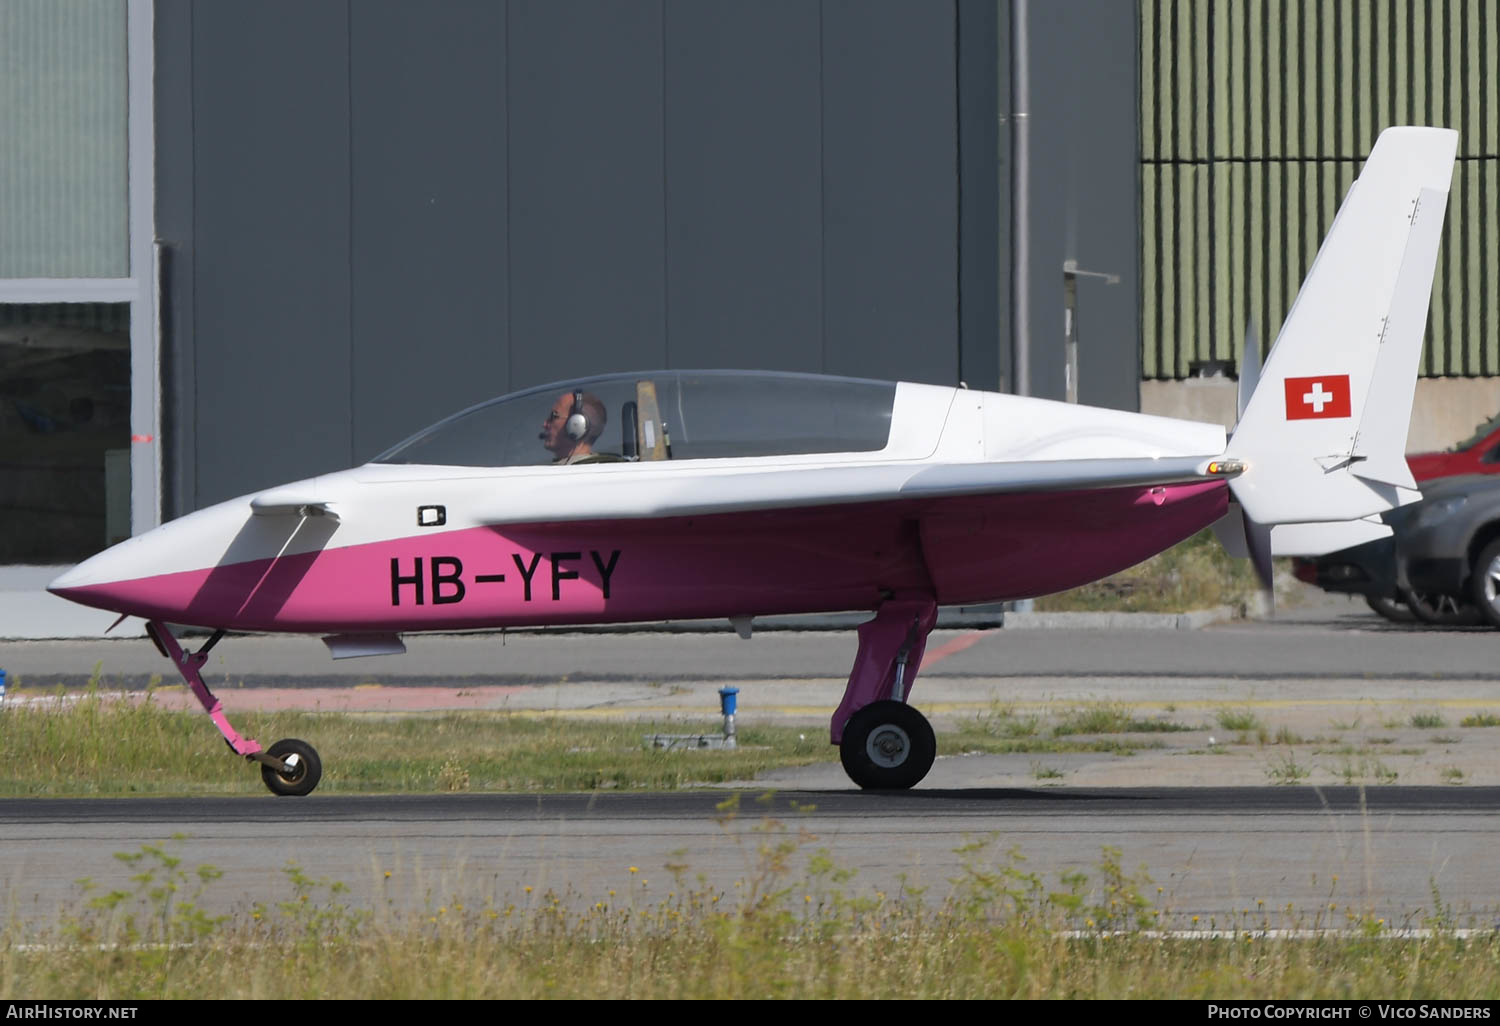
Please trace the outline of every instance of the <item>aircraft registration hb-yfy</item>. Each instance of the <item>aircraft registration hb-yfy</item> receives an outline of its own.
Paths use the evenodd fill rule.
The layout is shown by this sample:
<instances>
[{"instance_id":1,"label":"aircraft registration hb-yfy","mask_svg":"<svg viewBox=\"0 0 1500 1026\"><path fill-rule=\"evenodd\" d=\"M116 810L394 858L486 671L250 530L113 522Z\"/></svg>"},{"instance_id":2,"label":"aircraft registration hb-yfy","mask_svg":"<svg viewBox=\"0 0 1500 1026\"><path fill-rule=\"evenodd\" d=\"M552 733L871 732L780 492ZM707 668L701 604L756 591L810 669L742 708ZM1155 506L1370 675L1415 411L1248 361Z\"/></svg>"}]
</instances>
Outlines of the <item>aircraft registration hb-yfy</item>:
<instances>
[{"instance_id":1,"label":"aircraft registration hb-yfy","mask_svg":"<svg viewBox=\"0 0 1500 1026\"><path fill-rule=\"evenodd\" d=\"M606 376L531 389L475 406L433 426L364 465L217 504L117 545L59 576L49 589L76 602L141 617L237 754L258 762L273 793L308 794L322 774L316 751L298 739L263 747L235 732L198 671L223 631L323 633L334 657L401 652L400 632L728 617L747 636L752 616L872 609L830 735L851 778L863 788L908 788L923 778L936 756L932 727L908 702L938 605L1022 599L1076 586L1124 569L1212 525L1254 559L1265 581L1271 555L1326 552L1388 533L1378 514L1420 497L1403 455L1457 136L1443 129L1396 128L1383 132L1330 230L1261 372L1244 367L1239 424L1229 438L1221 426L957 388L775 373L670 371ZM167 624L214 629L198 653L184 652Z\"/></svg>"}]
</instances>

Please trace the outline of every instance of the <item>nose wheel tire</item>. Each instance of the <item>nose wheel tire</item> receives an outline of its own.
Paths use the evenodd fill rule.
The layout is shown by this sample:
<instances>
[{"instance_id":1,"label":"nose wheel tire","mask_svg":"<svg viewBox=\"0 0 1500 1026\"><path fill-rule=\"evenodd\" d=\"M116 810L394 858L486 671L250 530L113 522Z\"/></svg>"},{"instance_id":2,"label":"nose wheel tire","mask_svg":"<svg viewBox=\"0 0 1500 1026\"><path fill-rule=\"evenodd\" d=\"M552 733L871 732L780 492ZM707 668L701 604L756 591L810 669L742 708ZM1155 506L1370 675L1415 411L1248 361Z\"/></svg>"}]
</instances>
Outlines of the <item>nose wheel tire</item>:
<instances>
[{"instance_id":1,"label":"nose wheel tire","mask_svg":"<svg viewBox=\"0 0 1500 1026\"><path fill-rule=\"evenodd\" d=\"M280 759L286 767L285 771L279 771L270 766L263 764L261 768L263 780L268 788L277 796L303 796L309 794L317 785L321 778L321 762L315 749L305 742L295 739L284 739L276 742L267 750L267 754Z\"/></svg>"},{"instance_id":2,"label":"nose wheel tire","mask_svg":"<svg viewBox=\"0 0 1500 1026\"><path fill-rule=\"evenodd\" d=\"M922 714L905 703L888 700L872 703L858 710L850 719L844 730L840 747L841 762L851 780L863 789L900 790L911 788L925 777L935 761L936 741L932 727Z\"/></svg>"}]
</instances>

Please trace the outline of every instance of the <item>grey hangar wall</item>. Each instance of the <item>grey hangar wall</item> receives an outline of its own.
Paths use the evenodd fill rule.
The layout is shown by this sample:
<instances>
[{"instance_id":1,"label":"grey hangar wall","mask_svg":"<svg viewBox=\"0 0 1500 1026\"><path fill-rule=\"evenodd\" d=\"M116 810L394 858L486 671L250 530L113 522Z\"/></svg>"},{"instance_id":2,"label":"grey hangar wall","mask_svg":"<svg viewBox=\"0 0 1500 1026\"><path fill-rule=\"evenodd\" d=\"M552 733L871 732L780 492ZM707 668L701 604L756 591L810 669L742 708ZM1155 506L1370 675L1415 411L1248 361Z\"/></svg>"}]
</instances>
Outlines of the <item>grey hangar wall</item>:
<instances>
[{"instance_id":1,"label":"grey hangar wall","mask_svg":"<svg viewBox=\"0 0 1500 1026\"><path fill-rule=\"evenodd\" d=\"M360 463L420 427L473 402L544 381L632 368L737 367L808 371L997 388L1010 372L1009 3L990 0L491 0L208 3L156 0L156 225L160 246L165 516L170 517L266 485ZM1136 5L1087 0L1032 3L1033 394L1062 397L1062 260L1122 276L1122 284L1081 283L1082 401L1136 409L1139 378L1139 211Z\"/></svg>"}]
</instances>

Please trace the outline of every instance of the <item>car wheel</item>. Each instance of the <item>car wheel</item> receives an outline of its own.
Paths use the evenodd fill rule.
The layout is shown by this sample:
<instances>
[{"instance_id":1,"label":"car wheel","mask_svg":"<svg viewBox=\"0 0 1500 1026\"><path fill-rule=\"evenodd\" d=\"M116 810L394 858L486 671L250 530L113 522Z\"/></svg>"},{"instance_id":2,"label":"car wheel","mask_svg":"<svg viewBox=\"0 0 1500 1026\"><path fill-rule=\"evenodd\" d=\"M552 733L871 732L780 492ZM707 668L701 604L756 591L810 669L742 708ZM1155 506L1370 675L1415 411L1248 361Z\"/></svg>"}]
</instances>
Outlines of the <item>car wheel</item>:
<instances>
[{"instance_id":1,"label":"car wheel","mask_svg":"<svg viewBox=\"0 0 1500 1026\"><path fill-rule=\"evenodd\" d=\"M1486 621L1492 626L1500 628L1500 541L1495 541L1486 546L1475 563L1471 580L1471 591L1473 600Z\"/></svg>"},{"instance_id":2,"label":"car wheel","mask_svg":"<svg viewBox=\"0 0 1500 1026\"><path fill-rule=\"evenodd\" d=\"M1386 619L1396 622L1410 622L1414 619L1412 612L1397 598L1382 596L1378 597L1366 595L1365 600L1370 609Z\"/></svg>"},{"instance_id":3,"label":"car wheel","mask_svg":"<svg viewBox=\"0 0 1500 1026\"><path fill-rule=\"evenodd\" d=\"M1419 621L1436 626L1467 626L1477 624L1480 620L1480 611L1460 597L1435 593L1421 593L1408 590L1402 593L1402 598L1408 608Z\"/></svg>"}]
</instances>

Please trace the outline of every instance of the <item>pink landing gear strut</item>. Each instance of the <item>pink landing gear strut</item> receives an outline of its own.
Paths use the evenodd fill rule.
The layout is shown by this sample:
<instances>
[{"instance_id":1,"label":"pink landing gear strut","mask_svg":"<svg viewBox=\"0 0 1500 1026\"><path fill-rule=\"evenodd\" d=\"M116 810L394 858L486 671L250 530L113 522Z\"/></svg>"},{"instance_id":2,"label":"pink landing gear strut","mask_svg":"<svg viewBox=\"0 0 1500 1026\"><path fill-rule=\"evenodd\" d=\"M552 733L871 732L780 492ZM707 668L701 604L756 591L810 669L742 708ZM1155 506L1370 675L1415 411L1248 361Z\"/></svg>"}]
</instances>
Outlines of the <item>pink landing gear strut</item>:
<instances>
[{"instance_id":1,"label":"pink landing gear strut","mask_svg":"<svg viewBox=\"0 0 1500 1026\"><path fill-rule=\"evenodd\" d=\"M207 687L200 672L211 650L225 634L219 630L195 653L186 652L164 623L150 620L146 625L148 634L162 654L170 660L212 720L229 746L236 754L261 765L263 779L269 789L277 795L305 795L312 791L321 778L321 763L316 751L309 745L297 739L283 739L265 749L255 740L243 737L230 725L220 702Z\"/></svg>"},{"instance_id":2,"label":"pink landing gear strut","mask_svg":"<svg viewBox=\"0 0 1500 1026\"><path fill-rule=\"evenodd\" d=\"M921 663L927 638L936 620L936 600L930 595L898 595L882 604L874 618L858 627L859 645L845 694L830 724L831 743L839 745L842 764L852 780L863 789L908 789L924 778L935 760L936 742L930 722L906 702Z\"/></svg>"}]
</instances>

